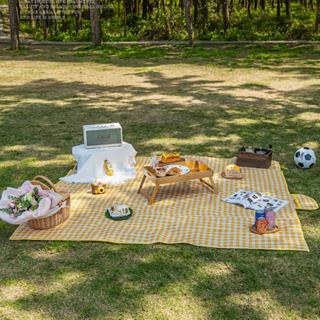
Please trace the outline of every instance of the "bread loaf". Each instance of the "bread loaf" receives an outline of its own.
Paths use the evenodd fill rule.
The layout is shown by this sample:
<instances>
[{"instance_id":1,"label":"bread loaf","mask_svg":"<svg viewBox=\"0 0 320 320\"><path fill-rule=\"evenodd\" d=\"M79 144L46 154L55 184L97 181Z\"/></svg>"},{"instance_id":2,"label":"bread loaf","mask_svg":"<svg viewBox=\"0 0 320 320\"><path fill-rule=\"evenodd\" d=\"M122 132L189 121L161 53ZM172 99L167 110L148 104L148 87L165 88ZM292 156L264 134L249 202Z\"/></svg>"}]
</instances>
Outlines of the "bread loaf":
<instances>
[{"instance_id":1,"label":"bread loaf","mask_svg":"<svg viewBox=\"0 0 320 320\"><path fill-rule=\"evenodd\" d=\"M164 163L166 163L177 162L181 160L181 158L179 154L180 153L174 152L173 153L165 154L162 155L161 161Z\"/></svg>"}]
</instances>

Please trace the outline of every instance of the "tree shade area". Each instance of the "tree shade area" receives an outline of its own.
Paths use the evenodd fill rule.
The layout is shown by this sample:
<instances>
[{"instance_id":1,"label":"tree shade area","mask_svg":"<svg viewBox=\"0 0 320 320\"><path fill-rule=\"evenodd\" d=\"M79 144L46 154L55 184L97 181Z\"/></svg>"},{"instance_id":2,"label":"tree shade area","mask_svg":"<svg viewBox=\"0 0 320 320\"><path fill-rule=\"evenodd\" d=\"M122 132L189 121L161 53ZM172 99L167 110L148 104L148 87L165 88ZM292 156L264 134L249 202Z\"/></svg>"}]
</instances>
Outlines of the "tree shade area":
<instances>
[{"instance_id":1,"label":"tree shade area","mask_svg":"<svg viewBox=\"0 0 320 320\"><path fill-rule=\"evenodd\" d=\"M223 0L62 0L17 0L17 9L20 20L20 30L34 39L41 40L68 41L91 41L98 45L100 41L143 40L191 40L193 33L195 40L319 40L318 29L320 0Z\"/></svg>"}]
</instances>

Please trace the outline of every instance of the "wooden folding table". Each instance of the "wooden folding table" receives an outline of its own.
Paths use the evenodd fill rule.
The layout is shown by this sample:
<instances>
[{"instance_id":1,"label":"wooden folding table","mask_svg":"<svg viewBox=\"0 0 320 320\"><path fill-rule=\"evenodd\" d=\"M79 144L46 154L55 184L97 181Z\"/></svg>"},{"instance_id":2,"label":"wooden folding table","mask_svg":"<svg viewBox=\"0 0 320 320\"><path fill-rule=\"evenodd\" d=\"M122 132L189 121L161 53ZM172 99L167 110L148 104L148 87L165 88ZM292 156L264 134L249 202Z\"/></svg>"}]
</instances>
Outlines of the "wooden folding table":
<instances>
[{"instance_id":1,"label":"wooden folding table","mask_svg":"<svg viewBox=\"0 0 320 320\"><path fill-rule=\"evenodd\" d=\"M211 191L214 193L218 193L218 189L214 182L212 177L213 175L213 170L209 168L205 171L195 171L193 170L186 174L180 174L172 176L157 177L154 169L149 166L145 166L147 167L143 167L143 177L139 187L138 192L144 195L149 201L149 205L153 204L156 195L159 190L160 186L162 185L181 182L199 179L200 182ZM146 192L146 191L142 189L144 183L147 178L153 182L155 186L151 195ZM210 183L203 180L203 178L209 178Z\"/></svg>"}]
</instances>

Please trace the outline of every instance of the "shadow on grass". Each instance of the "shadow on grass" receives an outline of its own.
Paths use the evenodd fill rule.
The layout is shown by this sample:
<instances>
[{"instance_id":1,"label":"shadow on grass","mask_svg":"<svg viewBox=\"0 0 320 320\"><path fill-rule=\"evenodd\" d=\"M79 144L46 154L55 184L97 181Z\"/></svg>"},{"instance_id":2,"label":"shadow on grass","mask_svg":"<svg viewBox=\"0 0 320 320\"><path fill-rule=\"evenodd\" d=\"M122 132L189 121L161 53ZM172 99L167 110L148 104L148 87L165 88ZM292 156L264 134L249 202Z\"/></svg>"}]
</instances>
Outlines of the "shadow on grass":
<instances>
[{"instance_id":1,"label":"shadow on grass","mask_svg":"<svg viewBox=\"0 0 320 320\"><path fill-rule=\"evenodd\" d=\"M73 48L54 46L50 47L51 50L48 53L48 46L25 46L20 52L10 52L5 45L0 45L0 60L15 61L20 59L34 61L58 62L62 64L65 62L72 62L76 64L87 63L99 64L102 67L114 66L123 67L153 67L161 65L184 64L192 64L202 66L214 67L220 69L232 68L229 70L245 69L249 68L256 69L277 71L280 74L286 74L290 73L292 77L303 79L309 79L319 76L320 69L318 64L320 53L317 45L278 44L234 45L208 45L198 46L192 51L188 46L178 45L124 45L120 44L118 45L104 45L98 48L93 48L90 46L81 46Z\"/></svg>"},{"instance_id":2,"label":"shadow on grass","mask_svg":"<svg viewBox=\"0 0 320 320\"><path fill-rule=\"evenodd\" d=\"M3 303L8 303L9 309L30 313L38 311L42 316L57 319L87 319L106 318L110 319L147 318L150 313L156 318L173 319L183 319L190 317L205 319L220 318L227 319L265 319L272 314L284 317L315 317L320 315L317 296L319 280L315 275L319 267L319 252L306 253L232 250L220 250L182 245L117 245L90 243L55 242L37 243L30 249L27 242L22 244L14 242L10 256L1 257L4 262L10 260L11 268L1 268L0 273L2 280L0 285L4 291L17 287L23 283L25 287L34 288L31 292L20 290L17 298L12 300L12 295L4 298ZM28 265L28 269L21 270L20 265ZM171 318L165 311L170 309Z\"/></svg>"},{"instance_id":3,"label":"shadow on grass","mask_svg":"<svg viewBox=\"0 0 320 320\"><path fill-rule=\"evenodd\" d=\"M233 90L255 90L269 92L274 90L265 85L250 83L237 86L228 86L220 81L204 81L194 76L165 77L161 72L144 73L143 82L145 87L138 84L120 85L94 85L78 81L63 82L52 79L45 79L28 82L22 85L9 85L0 88L0 103L3 107L1 128L2 152L0 156L4 163L0 168L2 189L7 184L9 177L17 168L22 180L30 179L41 168L46 171L51 167L56 171L55 179L65 175L73 165L71 157L64 165L59 164L59 159L71 154L72 146L83 143L82 128L83 124L120 122L124 129L124 140L132 144L140 155L147 155L153 151L161 152L178 150L183 154L206 155L220 157L232 157L236 155L236 150L243 145L267 146L273 143L277 151L275 159L289 165L295 172L293 163L287 161L288 156L294 154L296 147L305 143L307 137L310 141L319 141L317 131L314 131L314 116L308 121L302 121L304 113L318 115L319 89L315 86L285 93L279 92L284 98L267 98L259 96L241 95L234 95ZM305 107L303 100L308 101L308 108Z\"/></svg>"}]
</instances>

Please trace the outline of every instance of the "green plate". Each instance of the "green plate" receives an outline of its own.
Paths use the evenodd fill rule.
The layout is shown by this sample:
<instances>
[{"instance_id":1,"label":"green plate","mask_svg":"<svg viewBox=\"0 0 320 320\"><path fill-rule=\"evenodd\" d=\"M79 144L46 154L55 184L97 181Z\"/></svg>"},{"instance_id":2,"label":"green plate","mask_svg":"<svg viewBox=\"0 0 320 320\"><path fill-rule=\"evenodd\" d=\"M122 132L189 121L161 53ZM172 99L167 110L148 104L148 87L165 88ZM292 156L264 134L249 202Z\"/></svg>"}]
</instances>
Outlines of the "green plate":
<instances>
[{"instance_id":1,"label":"green plate","mask_svg":"<svg viewBox=\"0 0 320 320\"><path fill-rule=\"evenodd\" d=\"M117 221L129 219L132 215L133 214L133 210L130 208L129 207L130 214L124 217L112 217L110 214L108 208L105 213L105 214L107 218Z\"/></svg>"}]
</instances>

